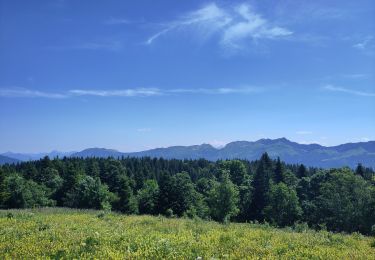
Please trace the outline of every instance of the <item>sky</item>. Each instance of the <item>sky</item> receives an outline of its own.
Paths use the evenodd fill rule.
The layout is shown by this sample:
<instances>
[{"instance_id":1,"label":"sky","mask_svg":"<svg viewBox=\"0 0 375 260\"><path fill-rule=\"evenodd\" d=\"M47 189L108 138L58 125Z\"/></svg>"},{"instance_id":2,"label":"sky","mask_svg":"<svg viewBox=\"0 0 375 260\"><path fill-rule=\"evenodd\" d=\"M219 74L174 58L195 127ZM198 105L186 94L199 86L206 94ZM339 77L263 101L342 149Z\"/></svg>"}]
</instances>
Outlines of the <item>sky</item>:
<instances>
[{"instance_id":1,"label":"sky","mask_svg":"<svg viewBox=\"0 0 375 260\"><path fill-rule=\"evenodd\" d=\"M18 152L77 151L91 147L105 147L127 152L174 145L188 145L208 143L218 147L232 141L284 137L300 143L317 143L328 146L351 142L375 140L375 2L371 0L303 1L291 0L233 1L187 1L161 0L157 1L83 0L0 0L0 152Z\"/></svg>"}]
</instances>

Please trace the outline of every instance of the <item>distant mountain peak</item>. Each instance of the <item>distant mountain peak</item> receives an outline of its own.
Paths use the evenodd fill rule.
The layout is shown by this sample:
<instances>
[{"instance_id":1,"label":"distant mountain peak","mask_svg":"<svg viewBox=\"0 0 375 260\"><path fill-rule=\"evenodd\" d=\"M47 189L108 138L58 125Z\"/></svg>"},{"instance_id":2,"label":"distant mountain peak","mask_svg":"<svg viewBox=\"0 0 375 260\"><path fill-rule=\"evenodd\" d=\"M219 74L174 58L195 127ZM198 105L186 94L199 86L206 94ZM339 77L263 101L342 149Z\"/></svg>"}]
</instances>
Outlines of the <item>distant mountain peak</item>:
<instances>
[{"instance_id":1,"label":"distant mountain peak","mask_svg":"<svg viewBox=\"0 0 375 260\"><path fill-rule=\"evenodd\" d=\"M217 149L215 147L210 144L206 143L204 143L198 146L202 147L200 148L207 149Z\"/></svg>"},{"instance_id":2,"label":"distant mountain peak","mask_svg":"<svg viewBox=\"0 0 375 260\"><path fill-rule=\"evenodd\" d=\"M7 164L7 163L10 164L17 163L21 161L14 158L9 157L4 155L0 155L0 165Z\"/></svg>"},{"instance_id":3,"label":"distant mountain peak","mask_svg":"<svg viewBox=\"0 0 375 260\"><path fill-rule=\"evenodd\" d=\"M69 153L61 153L65 156L78 157L113 157L115 158L124 156L137 157L162 157L168 159L197 159L202 158L214 161L221 159L241 159L254 160L259 159L262 153L266 152L273 158L279 157L284 161L288 163L302 163L308 166L323 167L329 168L346 166L353 167L360 163L368 167L375 167L375 141L342 144L342 145L327 147L317 144L301 144L291 141L284 137L273 139L262 139L255 141L235 141L227 144L220 148L216 148L210 144L204 143L200 145L182 146L174 146L163 148L157 148L144 151L129 153L123 153L113 149L101 148L96 147L85 149L79 152ZM47 155L60 156L58 153L52 152L48 154L17 154L9 152L2 155L23 161L32 160L37 160Z\"/></svg>"},{"instance_id":4,"label":"distant mountain peak","mask_svg":"<svg viewBox=\"0 0 375 260\"><path fill-rule=\"evenodd\" d=\"M293 143L293 142L284 137L279 138L274 139L264 138L257 140L259 141L254 141L256 142L266 144L283 143L284 143L288 144Z\"/></svg>"}]
</instances>

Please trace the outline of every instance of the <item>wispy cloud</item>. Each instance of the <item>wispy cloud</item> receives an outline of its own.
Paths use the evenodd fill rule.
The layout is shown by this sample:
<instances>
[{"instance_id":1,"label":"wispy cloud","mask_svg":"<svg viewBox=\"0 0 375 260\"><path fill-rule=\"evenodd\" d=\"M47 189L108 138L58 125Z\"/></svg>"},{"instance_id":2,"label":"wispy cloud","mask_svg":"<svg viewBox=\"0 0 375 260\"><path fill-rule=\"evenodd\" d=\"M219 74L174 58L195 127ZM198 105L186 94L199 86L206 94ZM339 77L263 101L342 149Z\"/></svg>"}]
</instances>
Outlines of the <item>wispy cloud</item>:
<instances>
[{"instance_id":1,"label":"wispy cloud","mask_svg":"<svg viewBox=\"0 0 375 260\"><path fill-rule=\"evenodd\" d=\"M232 24L224 30L222 38L221 43L227 47L233 47L238 48L244 39L250 39L256 39L255 40L264 38L267 39L273 39L285 36L291 35L293 33L289 30L281 27L275 26L261 16L261 15L254 12L250 6L246 4L242 4L235 8L235 12L240 16L240 20Z\"/></svg>"},{"instance_id":2,"label":"wispy cloud","mask_svg":"<svg viewBox=\"0 0 375 260\"><path fill-rule=\"evenodd\" d=\"M223 94L245 94L258 93L263 91L263 89L262 88L254 87L242 87L240 88L206 88L186 89L175 89L167 90L168 93L176 93L195 94Z\"/></svg>"},{"instance_id":3,"label":"wispy cloud","mask_svg":"<svg viewBox=\"0 0 375 260\"><path fill-rule=\"evenodd\" d=\"M187 95L205 95L248 94L258 93L263 91L263 88L249 87L243 87L239 88L199 88L195 89L181 88L170 89L148 88L142 88L124 89L112 90L90 89L74 89L59 93L45 92L36 90L32 90L20 88L6 89L0 89L0 97L26 97L53 98L58 98L81 97L85 96L102 97L143 97L164 96Z\"/></svg>"},{"instance_id":4,"label":"wispy cloud","mask_svg":"<svg viewBox=\"0 0 375 260\"><path fill-rule=\"evenodd\" d=\"M303 130L301 131L297 131L296 134L301 135L308 135L312 134L312 131L307 131Z\"/></svg>"},{"instance_id":5,"label":"wispy cloud","mask_svg":"<svg viewBox=\"0 0 375 260\"><path fill-rule=\"evenodd\" d=\"M146 44L152 44L162 36L172 32L176 32L183 29L192 29L192 31L206 39L214 34L219 36L219 43L222 47L229 48L240 48L246 44L246 40L273 39L279 38L291 35L293 32L288 29L281 27L275 25L254 11L250 5L244 3L233 7L220 7L213 2L195 11L188 13L173 21L166 24L164 28L147 39Z\"/></svg>"},{"instance_id":6,"label":"wispy cloud","mask_svg":"<svg viewBox=\"0 0 375 260\"><path fill-rule=\"evenodd\" d=\"M152 96L171 95L194 94L216 95L233 94L245 94L258 93L263 91L263 88L253 87L241 87L239 88L180 88L170 89L148 88L129 89L117 90L84 90L78 89L69 91L70 94L80 96L89 96L112 97L123 97L146 96Z\"/></svg>"},{"instance_id":7,"label":"wispy cloud","mask_svg":"<svg viewBox=\"0 0 375 260\"><path fill-rule=\"evenodd\" d=\"M15 97L34 98L48 98L59 99L68 97L68 95L59 93L44 92L42 91L25 89L21 88L15 88L11 89L0 89L0 97Z\"/></svg>"},{"instance_id":8,"label":"wispy cloud","mask_svg":"<svg viewBox=\"0 0 375 260\"><path fill-rule=\"evenodd\" d=\"M359 49L359 50L363 50L367 48L371 43L373 41L373 37L372 36L368 36L370 37L367 37L361 41L353 45L353 47Z\"/></svg>"},{"instance_id":9,"label":"wispy cloud","mask_svg":"<svg viewBox=\"0 0 375 260\"><path fill-rule=\"evenodd\" d=\"M141 128L137 129L137 132L145 133L146 132L150 132L153 130L150 128Z\"/></svg>"},{"instance_id":10,"label":"wispy cloud","mask_svg":"<svg viewBox=\"0 0 375 260\"><path fill-rule=\"evenodd\" d=\"M368 78L369 76L369 74L359 73L355 73L351 74L344 74L340 75L344 78L353 79L361 79Z\"/></svg>"},{"instance_id":11,"label":"wispy cloud","mask_svg":"<svg viewBox=\"0 0 375 260\"><path fill-rule=\"evenodd\" d=\"M201 34L208 35L216 31L230 23L232 19L226 11L218 7L215 3L211 3L198 10L188 13L182 16L175 21L169 22L165 25L163 29L151 36L146 42L147 44L151 44L157 39L161 36L169 32L189 28L195 28Z\"/></svg>"},{"instance_id":12,"label":"wispy cloud","mask_svg":"<svg viewBox=\"0 0 375 260\"><path fill-rule=\"evenodd\" d=\"M355 95L360 96L371 97L375 97L375 92L370 92L354 90L346 88L338 87L331 85L326 85L324 88L325 90L339 92Z\"/></svg>"},{"instance_id":13,"label":"wispy cloud","mask_svg":"<svg viewBox=\"0 0 375 260\"><path fill-rule=\"evenodd\" d=\"M103 22L105 23L103 24L112 25L119 25L130 24L133 22L127 19L121 18L116 18L112 17L107 20Z\"/></svg>"},{"instance_id":14,"label":"wispy cloud","mask_svg":"<svg viewBox=\"0 0 375 260\"><path fill-rule=\"evenodd\" d=\"M77 96L89 96L110 97L125 97L146 96L158 96L163 94L163 92L156 88L140 88L138 89L134 89L112 90L83 90L79 89L71 90L70 89L69 94Z\"/></svg>"},{"instance_id":15,"label":"wispy cloud","mask_svg":"<svg viewBox=\"0 0 375 260\"><path fill-rule=\"evenodd\" d=\"M365 54L371 55L375 53L375 41L373 36L366 36L360 41L354 44L353 47L357 49Z\"/></svg>"}]
</instances>

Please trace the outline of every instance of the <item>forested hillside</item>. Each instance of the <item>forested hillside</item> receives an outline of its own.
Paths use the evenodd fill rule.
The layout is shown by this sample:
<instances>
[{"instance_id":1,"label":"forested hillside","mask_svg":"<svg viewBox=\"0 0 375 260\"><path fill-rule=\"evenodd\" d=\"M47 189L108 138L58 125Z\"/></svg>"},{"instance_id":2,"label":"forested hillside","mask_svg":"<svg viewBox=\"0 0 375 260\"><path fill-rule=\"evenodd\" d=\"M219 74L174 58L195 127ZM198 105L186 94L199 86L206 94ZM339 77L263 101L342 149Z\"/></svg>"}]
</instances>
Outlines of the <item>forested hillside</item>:
<instances>
[{"instance_id":1,"label":"forested hillside","mask_svg":"<svg viewBox=\"0 0 375 260\"><path fill-rule=\"evenodd\" d=\"M304 223L315 229L327 229L332 231L359 232L369 234L375 230L375 180L373 170L358 165L356 171L346 168L325 170L316 168L307 168L303 165L287 165L279 160L272 160L266 153L258 160L253 162L238 160L231 160L212 162L205 160L172 160L145 158L85 158L44 159L13 165L0 166L0 204L2 208L25 208L51 206L112 210L130 214L142 214L196 217L224 222L230 221L243 222L253 221L270 223L281 227Z\"/></svg>"}]
</instances>

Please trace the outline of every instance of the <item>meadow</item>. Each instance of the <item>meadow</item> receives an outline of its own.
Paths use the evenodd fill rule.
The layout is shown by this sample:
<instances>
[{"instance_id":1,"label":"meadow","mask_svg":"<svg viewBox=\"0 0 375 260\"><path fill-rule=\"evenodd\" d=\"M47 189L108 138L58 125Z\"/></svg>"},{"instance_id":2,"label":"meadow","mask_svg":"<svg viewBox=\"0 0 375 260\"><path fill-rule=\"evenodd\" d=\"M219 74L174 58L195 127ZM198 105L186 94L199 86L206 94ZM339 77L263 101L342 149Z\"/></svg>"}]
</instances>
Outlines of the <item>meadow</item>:
<instances>
[{"instance_id":1,"label":"meadow","mask_svg":"<svg viewBox=\"0 0 375 260\"><path fill-rule=\"evenodd\" d=\"M358 233L348 234L336 234L325 231L315 231L305 228L302 224L298 227L279 229L263 224L238 223L220 224L216 222L195 219L169 218L154 216L131 216L92 210L79 210L60 208L41 208L43 209L0 210L0 259L140 259L375 259L375 239Z\"/></svg>"}]
</instances>

